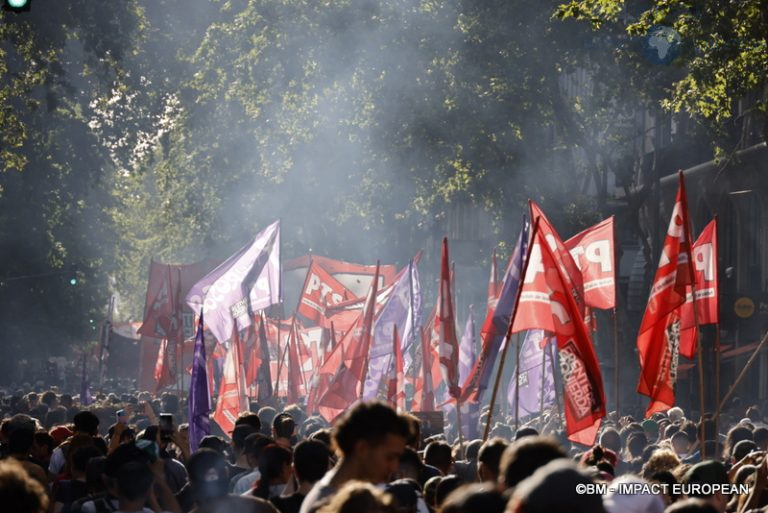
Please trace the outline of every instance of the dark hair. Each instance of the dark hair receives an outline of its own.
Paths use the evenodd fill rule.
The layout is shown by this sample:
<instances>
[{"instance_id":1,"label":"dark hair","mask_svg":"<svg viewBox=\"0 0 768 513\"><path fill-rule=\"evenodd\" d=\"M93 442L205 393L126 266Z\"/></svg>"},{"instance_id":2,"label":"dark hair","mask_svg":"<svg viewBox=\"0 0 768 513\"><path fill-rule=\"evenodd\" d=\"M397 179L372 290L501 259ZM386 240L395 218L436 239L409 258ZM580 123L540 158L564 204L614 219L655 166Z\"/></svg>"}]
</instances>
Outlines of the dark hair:
<instances>
[{"instance_id":1,"label":"dark hair","mask_svg":"<svg viewBox=\"0 0 768 513\"><path fill-rule=\"evenodd\" d=\"M631 456L635 458L642 456L643 452L648 444L648 439L644 432L634 432L628 437L626 446Z\"/></svg>"},{"instance_id":2,"label":"dark hair","mask_svg":"<svg viewBox=\"0 0 768 513\"><path fill-rule=\"evenodd\" d=\"M753 440L758 446L762 443L768 441L768 428L762 427L757 427L753 432Z\"/></svg>"},{"instance_id":3,"label":"dark hair","mask_svg":"<svg viewBox=\"0 0 768 513\"><path fill-rule=\"evenodd\" d=\"M45 489L42 484L29 476L20 463L12 459L7 460L0 460L0 504L11 507L14 513L45 513L48 508L49 500Z\"/></svg>"},{"instance_id":4,"label":"dark hair","mask_svg":"<svg viewBox=\"0 0 768 513\"><path fill-rule=\"evenodd\" d=\"M733 456L733 450L738 442L745 440L752 440L753 438L752 432L748 428L738 425L728 431L726 438L723 457L727 459Z\"/></svg>"},{"instance_id":5,"label":"dark hair","mask_svg":"<svg viewBox=\"0 0 768 513\"><path fill-rule=\"evenodd\" d=\"M273 427L276 438L290 438L293 436L296 424L292 416L286 413L280 413L273 421Z\"/></svg>"},{"instance_id":6,"label":"dark hair","mask_svg":"<svg viewBox=\"0 0 768 513\"><path fill-rule=\"evenodd\" d=\"M256 413L250 412L242 412L238 417L235 422L235 426L244 425L242 424L248 425L252 427L257 431L261 431L261 421Z\"/></svg>"},{"instance_id":7,"label":"dark hair","mask_svg":"<svg viewBox=\"0 0 768 513\"><path fill-rule=\"evenodd\" d=\"M482 463L484 468L487 468L496 479L498 478L500 471L500 465L502 456L509 445L507 441L501 438L493 438L486 441L481 447L478 454L478 464Z\"/></svg>"},{"instance_id":8,"label":"dark hair","mask_svg":"<svg viewBox=\"0 0 768 513\"><path fill-rule=\"evenodd\" d=\"M464 483L458 476L451 474L442 478L438 484L435 493L435 504L438 509L440 508L445 500L452 492L460 487Z\"/></svg>"},{"instance_id":9,"label":"dark hair","mask_svg":"<svg viewBox=\"0 0 768 513\"><path fill-rule=\"evenodd\" d=\"M293 455L293 463L296 475L300 481L312 483L319 481L326 473L329 465L330 451L328 447L320 441L313 440L301 441L295 448Z\"/></svg>"},{"instance_id":10,"label":"dark hair","mask_svg":"<svg viewBox=\"0 0 768 513\"><path fill-rule=\"evenodd\" d=\"M505 497L493 487L488 484L476 483L462 486L450 493L443 503L441 508L440 513L473 513L477 512L488 513L503 513L505 509L506 503Z\"/></svg>"},{"instance_id":11,"label":"dark hair","mask_svg":"<svg viewBox=\"0 0 768 513\"><path fill-rule=\"evenodd\" d=\"M380 443L387 435L392 434L408 440L412 435L412 429L411 422L404 417L397 414L394 409L382 402L360 402L343 414L334 429L333 438L336 445L344 456L350 456L353 452L356 443L361 440L376 444Z\"/></svg>"},{"instance_id":12,"label":"dark hair","mask_svg":"<svg viewBox=\"0 0 768 513\"><path fill-rule=\"evenodd\" d=\"M102 455L91 458L88 462L85 470L86 482L89 492L93 494L99 493L105 490L105 485L104 480L102 477L105 473L106 457Z\"/></svg>"},{"instance_id":13,"label":"dark hair","mask_svg":"<svg viewBox=\"0 0 768 513\"><path fill-rule=\"evenodd\" d=\"M45 404L50 407L50 406L53 402L57 400L57 396L55 392L49 390L42 394L41 399L40 397L41 402Z\"/></svg>"},{"instance_id":14,"label":"dark hair","mask_svg":"<svg viewBox=\"0 0 768 513\"><path fill-rule=\"evenodd\" d=\"M79 411L73 418L75 431L92 435L98 434L99 419L92 411Z\"/></svg>"},{"instance_id":15,"label":"dark hair","mask_svg":"<svg viewBox=\"0 0 768 513\"><path fill-rule=\"evenodd\" d=\"M258 469L261 475L253 491L253 495L264 499L269 499L269 488L272 480L279 477L285 465L292 463L292 454L290 450L276 444L271 444L264 448L259 458Z\"/></svg>"},{"instance_id":16,"label":"dark hair","mask_svg":"<svg viewBox=\"0 0 768 513\"><path fill-rule=\"evenodd\" d=\"M473 460L478 458L479 451L483 444L483 440L480 439L476 439L469 442L466 447L465 456L467 460Z\"/></svg>"},{"instance_id":17,"label":"dark hair","mask_svg":"<svg viewBox=\"0 0 768 513\"><path fill-rule=\"evenodd\" d=\"M250 435L259 431L255 429L250 425L244 424L235 425L234 429L232 433L232 444L234 448L241 451L244 449L245 443L246 438Z\"/></svg>"},{"instance_id":18,"label":"dark hair","mask_svg":"<svg viewBox=\"0 0 768 513\"><path fill-rule=\"evenodd\" d=\"M195 498L199 501L205 501L218 498L227 495L229 482L227 465L223 455L219 452L212 449L204 448L198 450L192 454L187 464L187 468L189 476L189 481Z\"/></svg>"},{"instance_id":19,"label":"dark hair","mask_svg":"<svg viewBox=\"0 0 768 513\"><path fill-rule=\"evenodd\" d=\"M119 497L132 501L140 499L148 494L154 480L154 476L148 464L144 462L136 461L131 461L122 466L117 473L117 487Z\"/></svg>"},{"instance_id":20,"label":"dark hair","mask_svg":"<svg viewBox=\"0 0 768 513\"><path fill-rule=\"evenodd\" d=\"M424 453L424 460L426 464L433 466L443 471L449 467L453 461L451 445L443 441L435 441L429 443L426 447Z\"/></svg>"},{"instance_id":21,"label":"dark hair","mask_svg":"<svg viewBox=\"0 0 768 513\"><path fill-rule=\"evenodd\" d=\"M73 451L72 457L72 470L76 470L85 475L88 463L92 458L104 456L104 453L94 445L81 447Z\"/></svg>"},{"instance_id":22,"label":"dark hair","mask_svg":"<svg viewBox=\"0 0 768 513\"><path fill-rule=\"evenodd\" d=\"M34 444L41 446L46 446L51 453L57 445L57 444L53 437L48 433L43 431L39 431L34 433Z\"/></svg>"},{"instance_id":23,"label":"dark hair","mask_svg":"<svg viewBox=\"0 0 768 513\"><path fill-rule=\"evenodd\" d=\"M524 438L515 442L507 448L501 458L500 471L500 477L503 476L504 483L506 488L512 488L531 475L539 468L557 459L566 457L565 452L554 438L542 436Z\"/></svg>"}]
</instances>

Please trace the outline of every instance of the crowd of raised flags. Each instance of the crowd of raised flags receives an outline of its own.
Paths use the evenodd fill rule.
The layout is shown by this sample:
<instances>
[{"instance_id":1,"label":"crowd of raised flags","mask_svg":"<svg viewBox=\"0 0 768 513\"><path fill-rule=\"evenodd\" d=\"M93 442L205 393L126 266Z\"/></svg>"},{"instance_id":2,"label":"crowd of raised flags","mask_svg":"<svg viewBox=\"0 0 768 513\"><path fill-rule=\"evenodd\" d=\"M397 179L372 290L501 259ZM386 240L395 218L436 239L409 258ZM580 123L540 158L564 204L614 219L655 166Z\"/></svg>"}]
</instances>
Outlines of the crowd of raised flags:
<instances>
[{"instance_id":1,"label":"crowd of raised flags","mask_svg":"<svg viewBox=\"0 0 768 513\"><path fill-rule=\"evenodd\" d=\"M488 302L477 348L473 312L459 338L453 294L455 277L450 266L448 239L442 240L439 290L431 314L424 318L419 270L420 252L401 270L385 265L362 266L314 255L292 264L289 271L306 273L294 313L285 316L282 289L285 263L281 261L280 224L276 221L258 234L254 241L208 272L210 262L175 267L152 262L142 334L162 339L155 372L158 389L176 382L180 375L179 355L185 339L181 312L189 308L195 315L195 336L189 395L190 438L192 445L210 431L209 414L225 433L230 431L239 412L247 410L249 397L265 403L280 395L290 403L301 403L330 422L357 401L380 398L404 411L429 411L445 407L457 412L464 436L476 437L480 405L496 401L499 369L516 333L521 333L515 353L516 374L503 393L517 416L534 415L556 403L563 411L569 440L592 445L607 409L603 379L592 341L595 310L616 310L616 268L613 218L609 218L565 241L533 200L501 280L494 252L488 290ZM691 359L697 354L697 326L718 322L717 223L712 221L693 244L683 177L680 173L679 187L648 304L637 339L641 370L637 391L651 398L647 414L673 407L679 354Z\"/></svg>"}]
</instances>

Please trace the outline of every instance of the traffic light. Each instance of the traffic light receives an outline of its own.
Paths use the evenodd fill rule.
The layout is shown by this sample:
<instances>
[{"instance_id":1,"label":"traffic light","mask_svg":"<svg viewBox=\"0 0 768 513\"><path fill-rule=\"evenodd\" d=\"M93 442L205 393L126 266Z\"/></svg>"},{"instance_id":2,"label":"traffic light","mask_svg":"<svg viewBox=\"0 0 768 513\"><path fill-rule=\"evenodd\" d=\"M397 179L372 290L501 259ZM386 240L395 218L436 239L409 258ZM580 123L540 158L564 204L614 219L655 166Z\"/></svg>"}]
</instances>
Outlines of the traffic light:
<instances>
[{"instance_id":1,"label":"traffic light","mask_svg":"<svg viewBox=\"0 0 768 513\"><path fill-rule=\"evenodd\" d=\"M30 11L31 5L31 0L3 0L3 10L7 11L16 12L26 12Z\"/></svg>"}]
</instances>

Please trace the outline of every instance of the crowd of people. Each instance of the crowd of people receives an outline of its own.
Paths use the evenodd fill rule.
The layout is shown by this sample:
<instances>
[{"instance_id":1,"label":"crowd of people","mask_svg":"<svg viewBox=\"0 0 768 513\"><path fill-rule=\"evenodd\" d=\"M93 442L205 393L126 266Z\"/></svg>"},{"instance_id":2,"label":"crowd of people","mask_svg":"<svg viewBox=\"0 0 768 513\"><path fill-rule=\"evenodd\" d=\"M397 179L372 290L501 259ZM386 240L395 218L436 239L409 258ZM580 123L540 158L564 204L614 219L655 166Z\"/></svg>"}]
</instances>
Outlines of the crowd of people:
<instances>
[{"instance_id":1,"label":"crowd of people","mask_svg":"<svg viewBox=\"0 0 768 513\"><path fill-rule=\"evenodd\" d=\"M744 513L768 510L768 428L759 409L753 406L734 416L732 411L716 420L706 414L704 420L690 419L677 407L646 419L606 417L594 447L570 445L555 413L547 419L533 419L515 429L507 417L496 423L488 440L452 440L441 434L423 437L418 418L379 402L362 402L347 410L331 426L320 417L308 415L298 405L254 407L238 416L232 433L215 433L203 438L198 449L190 453L184 401L172 394L99 394L92 405L81 406L78 398L51 390L41 393L19 391L2 395L0 439L0 511L12 513L189 513L503 513Z\"/></svg>"}]
</instances>

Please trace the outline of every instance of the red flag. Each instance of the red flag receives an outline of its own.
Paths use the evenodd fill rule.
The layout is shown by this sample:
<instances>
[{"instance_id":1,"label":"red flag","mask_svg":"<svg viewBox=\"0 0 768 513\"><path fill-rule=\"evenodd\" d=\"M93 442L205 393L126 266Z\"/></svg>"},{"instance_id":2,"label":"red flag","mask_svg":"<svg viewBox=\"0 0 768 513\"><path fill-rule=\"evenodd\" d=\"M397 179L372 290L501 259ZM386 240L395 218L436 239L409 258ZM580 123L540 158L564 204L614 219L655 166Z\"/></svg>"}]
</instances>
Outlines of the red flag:
<instances>
[{"instance_id":1,"label":"red flag","mask_svg":"<svg viewBox=\"0 0 768 513\"><path fill-rule=\"evenodd\" d=\"M235 339L231 343L225 359L216 408L213 418L221 428L224 433L230 434L234 429L234 424L240 412L248 410L243 372L239 350L239 340ZM236 324L232 333L237 333L239 328Z\"/></svg>"},{"instance_id":2,"label":"red flag","mask_svg":"<svg viewBox=\"0 0 768 513\"><path fill-rule=\"evenodd\" d=\"M371 343L371 335L376 305L379 278L378 265L367 298L365 306L354 326L339 343L342 357L342 363L330 380L328 388L317 402L319 413L330 422L352 404L360 398L364 379L368 364L368 355Z\"/></svg>"},{"instance_id":3,"label":"red flag","mask_svg":"<svg viewBox=\"0 0 768 513\"><path fill-rule=\"evenodd\" d=\"M316 263L312 261L307 273L297 311L308 319L318 324L324 325L326 317L326 308L330 305L335 305L356 297L353 293Z\"/></svg>"},{"instance_id":4,"label":"red flag","mask_svg":"<svg viewBox=\"0 0 768 513\"><path fill-rule=\"evenodd\" d=\"M288 342L288 384L287 397L288 403L297 404L302 396L301 387L303 379L301 365L299 359L298 341L299 336L295 318L291 330Z\"/></svg>"},{"instance_id":5,"label":"red flag","mask_svg":"<svg viewBox=\"0 0 768 513\"><path fill-rule=\"evenodd\" d=\"M459 346L456 332L452 293L451 288L451 278L448 249L448 241L446 236L442 242L441 278L437 312L434 323L434 330L438 336L438 352L442 376L446 380L451 397L458 398L461 392L460 388L458 367L459 357Z\"/></svg>"},{"instance_id":6,"label":"red flag","mask_svg":"<svg viewBox=\"0 0 768 513\"><path fill-rule=\"evenodd\" d=\"M413 411L435 411L435 402L432 373L433 359L428 336L423 326L420 331L421 349L422 376L418 378L414 384L415 391L414 398Z\"/></svg>"},{"instance_id":7,"label":"red flag","mask_svg":"<svg viewBox=\"0 0 768 513\"><path fill-rule=\"evenodd\" d=\"M545 240L546 240L562 276L572 296L576 299L576 303L583 318L585 314L584 290L582 274L570 253L557 232L553 227L538 205L530 199L529 204L532 221L539 217L539 226Z\"/></svg>"},{"instance_id":8,"label":"red flag","mask_svg":"<svg viewBox=\"0 0 768 513\"><path fill-rule=\"evenodd\" d=\"M717 261L717 221L713 220L704 229L693 245L692 250L696 289L696 297L695 302L700 325L719 323L719 287ZM680 354L690 359L697 353L697 332L693 307L693 293L689 286L686 296L686 301L681 308Z\"/></svg>"},{"instance_id":9,"label":"red flag","mask_svg":"<svg viewBox=\"0 0 768 513\"><path fill-rule=\"evenodd\" d=\"M686 299L686 286L692 282L693 274L687 202L683 175L680 171L677 195L664 243L656 275L650 293L649 301L643 318L637 340L641 369L640 381L637 388L638 392L651 398L651 402L646 411L646 415L671 408L675 403L675 390L680 339L680 307Z\"/></svg>"},{"instance_id":10,"label":"red flag","mask_svg":"<svg viewBox=\"0 0 768 513\"><path fill-rule=\"evenodd\" d=\"M610 309L616 307L616 297L614 223L614 219L613 216L585 230L566 241L565 245L581 272L583 282L585 303L589 307L600 309Z\"/></svg>"},{"instance_id":11,"label":"red flag","mask_svg":"<svg viewBox=\"0 0 768 513\"><path fill-rule=\"evenodd\" d=\"M156 392L168 386L175 384L177 379L177 359L176 344L168 341L168 339L162 339L161 341L154 373L154 377L156 382Z\"/></svg>"},{"instance_id":12,"label":"red flag","mask_svg":"<svg viewBox=\"0 0 768 513\"><path fill-rule=\"evenodd\" d=\"M390 367L390 371L387 396L387 402L402 411L406 408L404 406L405 398L403 368L403 361L400 338L398 334L397 326L395 323L393 334L393 352L396 364Z\"/></svg>"},{"instance_id":13,"label":"red flag","mask_svg":"<svg viewBox=\"0 0 768 513\"><path fill-rule=\"evenodd\" d=\"M556 334L560 358L560 364L563 381L563 393L567 432L569 440L589 446L594 442L602 419L605 415L606 405L601 374L588 329L584 322L583 315L571 293L572 287L563 274L562 267L558 265L555 252L546 241L546 234L536 229L532 238L528 264L523 282L516 316L513 322L513 332L529 329L543 329Z\"/></svg>"}]
</instances>

